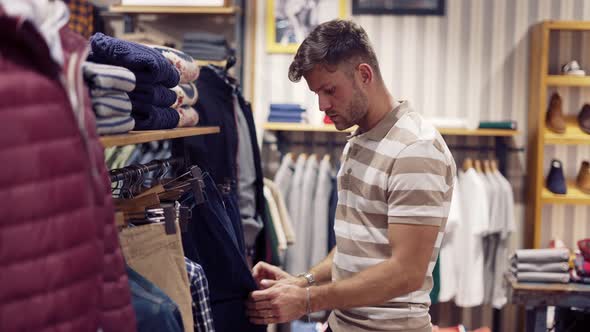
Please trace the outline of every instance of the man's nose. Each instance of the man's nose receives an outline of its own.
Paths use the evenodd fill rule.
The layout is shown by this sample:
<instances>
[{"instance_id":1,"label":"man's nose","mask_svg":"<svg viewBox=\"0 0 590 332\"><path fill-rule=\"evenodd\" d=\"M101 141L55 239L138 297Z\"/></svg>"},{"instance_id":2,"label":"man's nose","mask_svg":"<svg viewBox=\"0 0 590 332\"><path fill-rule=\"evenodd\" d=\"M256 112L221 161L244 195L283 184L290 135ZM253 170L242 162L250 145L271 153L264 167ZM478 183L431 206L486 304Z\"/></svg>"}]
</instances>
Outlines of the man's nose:
<instances>
[{"instance_id":1,"label":"man's nose","mask_svg":"<svg viewBox=\"0 0 590 332\"><path fill-rule=\"evenodd\" d=\"M320 111L325 112L331 108L332 107L331 104L327 98L325 98L319 97L319 107Z\"/></svg>"}]
</instances>

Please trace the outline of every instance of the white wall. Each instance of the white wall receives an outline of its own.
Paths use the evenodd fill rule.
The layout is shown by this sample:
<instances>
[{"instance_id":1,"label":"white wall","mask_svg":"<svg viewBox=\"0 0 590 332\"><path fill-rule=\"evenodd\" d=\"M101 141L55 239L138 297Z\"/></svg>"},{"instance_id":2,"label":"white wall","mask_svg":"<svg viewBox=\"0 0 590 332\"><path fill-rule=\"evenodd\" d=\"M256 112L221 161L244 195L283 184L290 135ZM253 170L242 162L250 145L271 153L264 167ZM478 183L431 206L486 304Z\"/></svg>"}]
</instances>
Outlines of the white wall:
<instances>
[{"instance_id":1,"label":"white wall","mask_svg":"<svg viewBox=\"0 0 590 332\"><path fill-rule=\"evenodd\" d=\"M351 18L365 28L376 50L387 86L396 98L410 100L418 111L427 116L446 117L463 117L473 120L516 120L523 134L514 140L513 145L521 146L525 144L528 104L528 70L529 48L528 29L535 23L548 19L577 20L590 20L590 1L580 0L447 0L446 16L440 17L396 16L355 16ZM265 44L266 1L258 1L257 15L258 21L256 39L255 114L258 124L265 122L270 103L279 102L299 103L316 110L315 99L304 82L294 84L287 79L287 71L294 54L267 54ZM544 209L543 245L553 236L560 236L568 244L573 246L575 240L590 235L590 207L548 206ZM582 33L561 33L551 36L557 47L552 52L550 70L555 71L572 57L577 58L583 67L590 71L590 36ZM563 160L569 177L575 176L581 160L590 158L588 146L548 147L545 152L548 159L555 156ZM509 173L519 202L517 209L519 226L524 225L524 211L523 200L526 170L524 152L512 155ZM584 101L590 102L589 89L558 89L563 96L567 113L576 114ZM332 6L334 14L338 12L338 0L322 0ZM514 246L521 246L521 237L516 237Z\"/></svg>"}]
</instances>

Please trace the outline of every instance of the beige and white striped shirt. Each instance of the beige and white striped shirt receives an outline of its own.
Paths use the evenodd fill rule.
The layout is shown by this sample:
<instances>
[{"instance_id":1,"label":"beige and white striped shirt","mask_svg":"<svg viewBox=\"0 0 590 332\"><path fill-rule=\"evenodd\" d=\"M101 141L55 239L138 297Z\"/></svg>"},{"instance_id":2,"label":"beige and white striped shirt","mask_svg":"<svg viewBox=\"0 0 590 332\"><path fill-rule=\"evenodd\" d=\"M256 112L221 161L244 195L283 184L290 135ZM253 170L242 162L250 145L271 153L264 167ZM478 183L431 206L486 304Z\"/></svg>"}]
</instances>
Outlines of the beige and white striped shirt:
<instances>
[{"instance_id":1,"label":"beige and white striped shirt","mask_svg":"<svg viewBox=\"0 0 590 332\"><path fill-rule=\"evenodd\" d=\"M344 150L343 161L338 176L338 203L334 228L337 242L332 271L332 280L336 281L348 278L365 269L388 259L392 253L388 237L388 225L394 223L439 226L439 232L423 286L419 290L376 306L333 311L330 317L330 326L335 332L388 331L430 331L429 294L433 284L432 273L437 258L449 211L456 170L452 155L438 131L410 108L408 101L400 103L373 128L365 133L354 132Z\"/></svg>"}]
</instances>

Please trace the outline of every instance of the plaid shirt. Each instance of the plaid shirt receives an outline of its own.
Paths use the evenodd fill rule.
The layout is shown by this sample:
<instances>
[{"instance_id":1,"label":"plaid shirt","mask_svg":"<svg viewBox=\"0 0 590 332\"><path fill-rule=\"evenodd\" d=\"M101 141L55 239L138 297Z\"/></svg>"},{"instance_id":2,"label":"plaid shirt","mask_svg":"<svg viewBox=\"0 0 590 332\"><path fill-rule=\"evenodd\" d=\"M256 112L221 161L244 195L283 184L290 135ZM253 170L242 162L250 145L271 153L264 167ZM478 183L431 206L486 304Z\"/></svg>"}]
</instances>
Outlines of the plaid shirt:
<instances>
[{"instance_id":1,"label":"plaid shirt","mask_svg":"<svg viewBox=\"0 0 590 332\"><path fill-rule=\"evenodd\" d=\"M70 12L69 28L85 37L87 40L93 34L94 28L94 8L91 3L87 0L63 0L68 5Z\"/></svg>"},{"instance_id":2,"label":"plaid shirt","mask_svg":"<svg viewBox=\"0 0 590 332\"><path fill-rule=\"evenodd\" d=\"M188 273L191 295L193 300L192 305L195 327L195 331L200 332L214 332L215 330L213 325L213 321L209 296L208 282L202 267L185 257L186 268Z\"/></svg>"}]
</instances>

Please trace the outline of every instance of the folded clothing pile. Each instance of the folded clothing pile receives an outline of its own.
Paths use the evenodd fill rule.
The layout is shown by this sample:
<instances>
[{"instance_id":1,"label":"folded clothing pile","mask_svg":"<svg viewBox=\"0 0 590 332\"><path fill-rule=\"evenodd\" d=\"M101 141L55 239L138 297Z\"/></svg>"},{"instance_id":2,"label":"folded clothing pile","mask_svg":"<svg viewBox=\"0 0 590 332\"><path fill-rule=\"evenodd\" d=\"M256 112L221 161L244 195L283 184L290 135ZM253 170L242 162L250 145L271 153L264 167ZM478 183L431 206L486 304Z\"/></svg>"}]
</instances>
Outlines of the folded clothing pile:
<instances>
[{"instance_id":1,"label":"folded clothing pile","mask_svg":"<svg viewBox=\"0 0 590 332\"><path fill-rule=\"evenodd\" d=\"M132 72L125 68L116 66L99 64L90 62L84 62L82 67L83 69L83 77L90 89L90 93L93 110L96 116L97 131L99 135L120 134L128 132L133 129L135 125L135 121L131 114L132 106L128 93L135 88L135 76Z\"/></svg>"},{"instance_id":2,"label":"folded clothing pile","mask_svg":"<svg viewBox=\"0 0 590 332\"><path fill-rule=\"evenodd\" d=\"M563 283L568 283L570 280L569 265L570 251L566 248L559 248L555 249L525 249L517 250L511 259L512 266L511 271L517 278L519 282Z\"/></svg>"},{"instance_id":3,"label":"folded clothing pile","mask_svg":"<svg viewBox=\"0 0 590 332\"><path fill-rule=\"evenodd\" d=\"M181 126L193 126L197 123L190 107L196 103L197 95L196 88L192 82L198 78L199 68L191 57L175 49L159 46L148 46L107 36L99 32L91 37L91 52L88 58L92 61L126 68L135 75L137 83L132 90L128 92L131 108L131 115L135 121L134 130L148 130L169 129ZM184 119L185 113L192 115Z\"/></svg>"},{"instance_id":4,"label":"folded clothing pile","mask_svg":"<svg viewBox=\"0 0 590 332\"><path fill-rule=\"evenodd\" d=\"M304 122L305 118L304 110L300 105L294 104L271 104L270 109L268 120L270 122L278 122L299 123Z\"/></svg>"},{"instance_id":5,"label":"folded clothing pile","mask_svg":"<svg viewBox=\"0 0 590 332\"><path fill-rule=\"evenodd\" d=\"M571 280L579 283L590 284L590 239L579 240L578 243L579 251L577 251L574 260L574 269L571 270Z\"/></svg>"},{"instance_id":6,"label":"folded clothing pile","mask_svg":"<svg viewBox=\"0 0 590 332\"><path fill-rule=\"evenodd\" d=\"M227 41L223 35L214 34L205 32L194 32L190 33L185 33L183 40L183 51L194 58L194 59L208 61L220 61L228 59L233 54L233 50L229 46Z\"/></svg>"}]
</instances>

